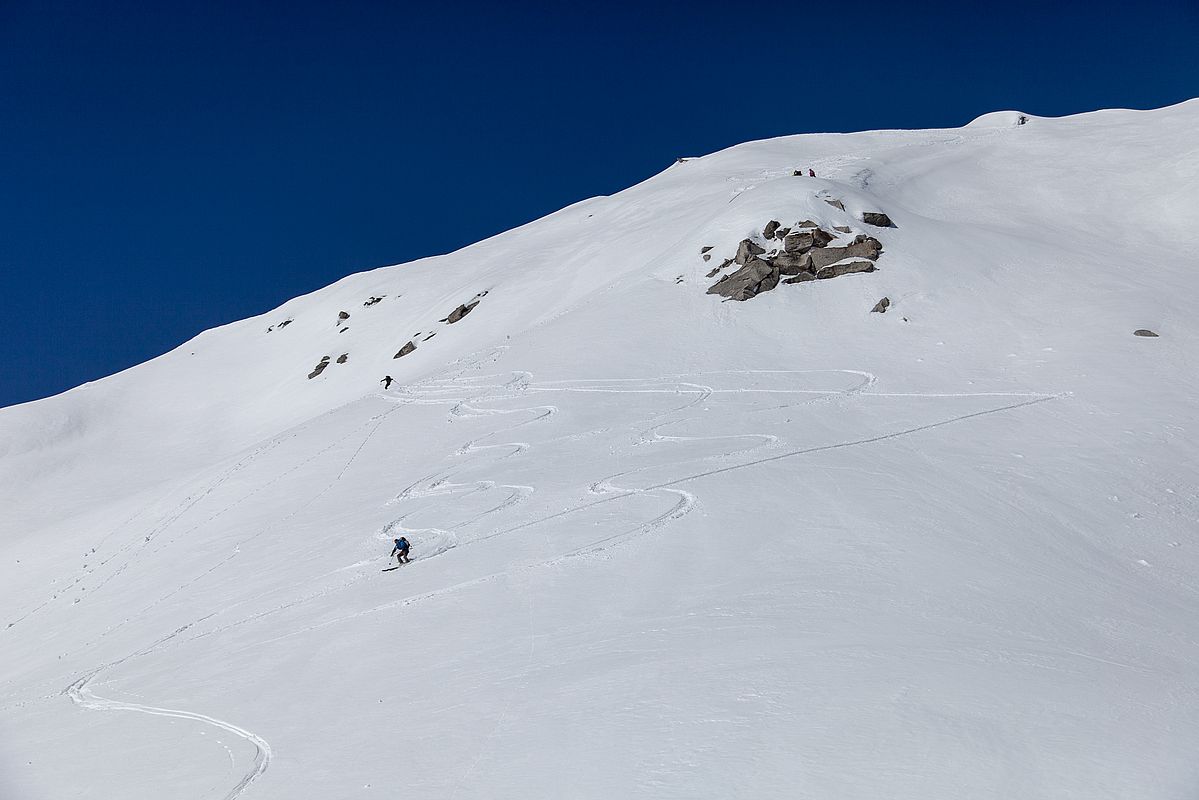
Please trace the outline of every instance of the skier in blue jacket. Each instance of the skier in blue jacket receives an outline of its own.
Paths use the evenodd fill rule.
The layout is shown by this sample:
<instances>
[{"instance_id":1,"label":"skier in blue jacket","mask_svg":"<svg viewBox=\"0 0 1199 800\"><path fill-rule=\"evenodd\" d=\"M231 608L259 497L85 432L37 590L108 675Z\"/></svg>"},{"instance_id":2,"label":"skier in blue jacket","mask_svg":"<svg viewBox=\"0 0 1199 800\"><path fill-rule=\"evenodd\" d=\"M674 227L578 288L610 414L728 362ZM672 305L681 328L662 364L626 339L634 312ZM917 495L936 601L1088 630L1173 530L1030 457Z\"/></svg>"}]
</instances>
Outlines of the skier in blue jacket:
<instances>
[{"instance_id":1,"label":"skier in blue jacket","mask_svg":"<svg viewBox=\"0 0 1199 800\"><path fill-rule=\"evenodd\" d=\"M396 556L400 564L408 563L410 559L408 555L410 547L410 544L406 538L402 536L394 540L394 547L391 556Z\"/></svg>"}]
</instances>

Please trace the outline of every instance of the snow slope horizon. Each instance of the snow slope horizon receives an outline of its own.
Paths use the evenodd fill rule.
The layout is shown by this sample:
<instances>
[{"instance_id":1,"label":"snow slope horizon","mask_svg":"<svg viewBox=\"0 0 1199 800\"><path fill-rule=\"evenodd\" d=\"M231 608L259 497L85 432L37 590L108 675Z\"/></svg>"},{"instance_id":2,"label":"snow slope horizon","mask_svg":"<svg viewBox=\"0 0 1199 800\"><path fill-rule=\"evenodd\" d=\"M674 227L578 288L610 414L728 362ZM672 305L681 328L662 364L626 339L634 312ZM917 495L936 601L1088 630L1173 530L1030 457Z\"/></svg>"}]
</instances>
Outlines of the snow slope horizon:
<instances>
[{"instance_id":1,"label":"snow slope horizon","mask_svg":"<svg viewBox=\"0 0 1199 800\"><path fill-rule=\"evenodd\" d=\"M386 786L389 769L374 765L394 737L415 738L413 796L671 796L1170 797L1194 791L1196 603L1194 406L1196 334L1188 299L1198 286L1199 100L1151 112L1106 111L1052 120L996 111L960 129L808 135L754 142L684 162L612 197L594 198L454 253L353 275L263 315L215 329L148 363L49 399L0 410L0 488L7 660L0 672L0 786L22 796L84 796L90 774L112 782L100 796L347 796ZM772 218L873 231L858 215L875 209L893 217L877 273L780 288L739 305L707 295L702 246L722 259ZM391 530L410 530L418 561L398 574L377 572ZM397 658L422 695L399 709L385 690ZM226 734L227 769L197 745L207 719ZM384 619L420 633L368 653ZM282 669L307 698L301 710L270 679ZM476 298L480 305L453 326L437 321ZM885 294L894 304L886 315L866 313ZM320 358L349 357L308 378ZM397 378L398 391L378 392L383 373ZM1163 334L1152 341L1130 336L1144 326ZM148 766L120 768L131 751ZM72 755L45 760L53 743Z\"/></svg>"}]
</instances>

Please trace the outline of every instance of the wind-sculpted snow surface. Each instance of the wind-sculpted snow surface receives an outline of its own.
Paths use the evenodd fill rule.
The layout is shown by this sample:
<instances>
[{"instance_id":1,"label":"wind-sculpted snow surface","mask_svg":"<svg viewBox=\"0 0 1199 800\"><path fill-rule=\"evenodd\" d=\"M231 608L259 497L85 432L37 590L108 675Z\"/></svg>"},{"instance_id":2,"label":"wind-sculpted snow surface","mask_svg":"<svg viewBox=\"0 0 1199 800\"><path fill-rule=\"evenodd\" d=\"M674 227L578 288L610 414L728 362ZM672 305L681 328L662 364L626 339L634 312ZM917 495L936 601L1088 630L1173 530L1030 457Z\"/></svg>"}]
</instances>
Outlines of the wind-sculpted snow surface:
<instances>
[{"instance_id":1,"label":"wind-sculpted snow surface","mask_svg":"<svg viewBox=\"0 0 1199 800\"><path fill-rule=\"evenodd\" d=\"M1057 121L995 114L963 129L773 139L681 163L626 193L590 200L452 255L356 275L258 318L209 332L152 363L48 400L0 412L0 609L0 796L137 798L452 797L1174 798L1195 794L1199 701L1194 417L1196 330L1187 304L1199 281L1198 105L1156 112L1105 112ZM707 294L708 254L732 254L768 220L805 220L854 237L866 211L891 217L877 271L728 303ZM390 570L387 555L399 534L412 541L412 562ZM478 297L469 314L445 314Z\"/></svg>"}]
</instances>

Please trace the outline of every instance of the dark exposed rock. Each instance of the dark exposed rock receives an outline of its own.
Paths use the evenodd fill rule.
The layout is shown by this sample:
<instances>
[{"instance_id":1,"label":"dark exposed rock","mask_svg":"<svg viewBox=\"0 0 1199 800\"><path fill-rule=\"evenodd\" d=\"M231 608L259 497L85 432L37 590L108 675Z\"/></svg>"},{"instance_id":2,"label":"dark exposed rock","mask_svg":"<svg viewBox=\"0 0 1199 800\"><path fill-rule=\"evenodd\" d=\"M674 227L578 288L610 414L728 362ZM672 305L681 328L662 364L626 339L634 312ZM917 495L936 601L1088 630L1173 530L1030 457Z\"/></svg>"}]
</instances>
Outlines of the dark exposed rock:
<instances>
[{"instance_id":1,"label":"dark exposed rock","mask_svg":"<svg viewBox=\"0 0 1199 800\"><path fill-rule=\"evenodd\" d=\"M343 364L347 362L348 358L348 353L344 353L336 359L336 363Z\"/></svg>"},{"instance_id":2,"label":"dark exposed rock","mask_svg":"<svg viewBox=\"0 0 1199 800\"><path fill-rule=\"evenodd\" d=\"M873 237L868 236L864 234L860 234L848 245L844 249L847 255L858 257L863 257L872 260L876 260L882 252L882 245L880 241Z\"/></svg>"},{"instance_id":3,"label":"dark exposed rock","mask_svg":"<svg viewBox=\"0 0 1199 800\"><path fill-rule=\"evenodd\" d=\"M364 307L369 307L380 302L386 295L382 296L371 296L368 300L363 303Z\"/></svg>"},{"instance_id":4,"label":"dark exposed rock","mask_svg":"<svg viewBox=\"0 0 1199 800\"><path fill-rule=\"evenodd\" d=\"M711 260L711 253L707 253L702 256L703 261L707 262Z\"/></svg>"},{"instance_id":5,"label":"dark exposed rock","mask_svg":"<svg viewBox=\"0 0 1199 800\"><path fill-rule=\"evenodd\" d=\"M850 233L852 229L848 226L833 226L833 230L842 233Z\"/></svg>"},{"instance_id":6,"label":"dark exposed rock","mask_svg":"<svg viewBox=\"0 0 1199 800\"><path fill-rule=\"evenodd\" d=\"M849 261L845 262L841 262L819 269L815 276L821 280L834 278L846 274L866 272L873 272L876 268L873 262L869 261Z\"/></svg>"},{"instance_id":7,"label":"dark exposed rock","mask_svg":"<svg viewBox=\"0 0 1199 800\"><path fill-rule=\"evenodd\" d=\"M793 276L805 272L814 273L812 257L810 252L798 253L785 251L770 258L769 262L778 267L781 275Z\"/></svg>"},{"instance_id":8,"label":"dark exposed rock","mask_svg":"<svg viewBox=\"0 0 1199 800\"><path fill-rule=\"evenodd\" d=\"M330 363L330 357L325 355L308 375L308 379L312 379L320 375Z\"/></svg>"},{"instance_id":9,"label":"dark exposed rock","mask_svg":"<svg viewBox=\"0 0 1199 800\"><path fill-rule=\"evenodd\" d=\"M773 289L778 283L780 274L778 268L758 258L752 258L749 262L734 272L722 278L706 291L710 294L718 294L739 301L747 300L760 293Z\"/></svg>"},{"instance_id":10,"label":"dark exposed rock","mask_svg":"<svg viewBox=\"0 0 1199 800\"><path fill-rule=\"evenodd\" d=\"M801 253L813 248L822 248L833 240L834 236L821 229L816 228L788 234L784 239L784 250L788 252Z\"/></svg>"},{"instance_id":11,"label":"dark exposed rock","mask_svg":"<svg viewBox=\"0 0 1199 800\"><path fill-rule=\"evenodd\" d=\"M727 267L734 263L732 259L725 259L721 264L710 271L705 277L711 278Z\"/></svg>"},{"instance_id":12,"label":"dark exposed rock","mask_svg":"<svg viewBox=\"0 0 1199 800\"><path fill-rule=\"evenodd\" d=\"M787 278L781 282L788 284L793 284L803 282L816 280L816 276L809 272L802 272L792 277Z\"/></svg>"},{"instance_id":13,"label":"dark exposed rock","mask_svg":"<svg viewBox=\"0 0 1199 800\"><path fill-rule=\"evenodd\" d=\"M792 171L792 176L803 176L804 172L801 170L796 169Z\"/></svg>"},{"instance_id":14,"label":"dark exposed rock","mask_svg":"<svg viewBox=\"0 0 1199 800\"><path fill-rule=\"evenodd\" d=\"M410 340L393 356L393 359L397 359L407 355L415 351L416 347L415 343Z\"/></svg>"},{"instance_id":15,"label":"dark exposed rock","mask_svg":"<svg viewBox=\"0 0 1199 800\"><path fill-rule=\"evenodd\" d=\"M448 317L439 321L449 324L453 324L459 321L471 312L474 307L478 305L479 300L475 300L470 303L458 306Z\"/></svg>"},{"instance_id":16,"label":"dark exposed rock","mask_svg":"<svg viewBox=\"0 0 1199 800\"><path fill-rule=\"evenodd\" d=\"M776 220L771 220L762 231L763 235L777 244L768 252L749 238L739 244L736 256L707 273L708 278L715 277L733 262L742 266L719 279L706 291L742 302L773 288L780 282L792 284L862 272L873 272L877 268L874 262L882 252L882 244L878 239L861 233L844 246L828 246L837 240L837 234L824 229L811 220L804 220L789 229L781 228ZM884 313L890 301L885 298L874 309ZM852 228L839 225L836 230L842 233L852 233Z\"/></svg>"},{"instance_id":17,"label":"dark exposed rock","mask_svg":"<svg viewBox=\"0 0 1199 800\"><path fill-rule=\"evenodd\" d=\"M847 258L860 258L876 260L881 252L881 243L876 239L861 234L845 247L829 247L810 250L816 271L828 265Z\"/></svg>"},{"instance_id":18,"label":"dark exposed rock","mask_svg":"<svg viewBox=\"0 0 1199 800\"><path fill-rule=\"evenodd\" d=\"M734 261L740 265L744 265L753 257L763 253L765 249L748 239L744 239L739 245Z\"/></svg>"},{"instance_id":19,"label":"dark exposed rock","mask_svg":"<svg viewBox=\"0 0 1199 800\"><path fill-rule=\"evenodd\" d=\"M1148 337L1157 338L1159 335L1153 331L1148 329L1139 329L1133 332L1135 336L1144 337Z\"/></svg>"},{"instance_id":20,"label":"dark exposed rock","mask_svg":"<svg viewBox=\"0 0 1199 800\"><path fill-rule=\"evenodd\" d=\"M862 221L867 224L873 225L879 227L886 227L891 228L896 227L887 214L880 212L863 212L862 217Z\"/></svg>"},{"instance_id":21,"label":"dark exposed rock","mask_svg":"<svg viewBox=\"0 0 1199 800\"><path fill-rule=\"evenodd\" d=\"M700 253L702 254L700 255L705 254L712 250L714 248L711 246L706 246L702 247Z\"/></svg>"},{"instance_id":22,"label":"dark exposed rock","mask_svg":"<svg viewBox=\"0 0 1199 800\"><path fill-rule=\"evenodd\" d=\"M284 328L290 324L294 320L288 319L278 324L278 328L280 329Z\"/></svg>"},{"instance_id":23,"label":"dark exposed rock","mask_svg":"<svg viewBox=\"0 0 1199 800\"><path fill-rule=\"evenodd\" d=\"M423 340L423 341L427 341L436 336L436 332L432 332L427 335Z\"/></svg>"},{"instance_id":24,"label":"dark exposed rock","mask_svg":"<svg viewBox=\"0 0 1199 800\"><path fill-rule=\"evenodd\" d=\"M813 270L817 272L821 269L827 266L852 256L847 252L848 248L825 248L811 251L808 254L812 260Z\"/></svg>"},{"instance_id":25,"label":"dark exposed rock","mask_svg":"<svg viewBox=\"0 0 1199 800\"><path fill-rule=\"evenodd\" d=\"M837 199L827 199L826 197L825 202L834 207L839 209L844 212L845 208L841 200Z\"/></svg>"},{"instance_id":26,"label":"dark exposed rock","mask_svg":"<svg viewBox=\"0 0 1199 800\"><path fill-rule=\"evenodd\" d=\"M890 301L888 297L883 297L871 310L872 313L885 313L890 305Z\"/></svg>"},{"instance_id":27,"label":"dark exposed rock","mask_svg":"<svg viewBox=\"0 0 1199 800\"><path fill-rule=\"evenodd\" d=\"M350 313L343 311L339 311L338 317L339 323L345 320L350 318Z\"/></svg>"}]
</instances>

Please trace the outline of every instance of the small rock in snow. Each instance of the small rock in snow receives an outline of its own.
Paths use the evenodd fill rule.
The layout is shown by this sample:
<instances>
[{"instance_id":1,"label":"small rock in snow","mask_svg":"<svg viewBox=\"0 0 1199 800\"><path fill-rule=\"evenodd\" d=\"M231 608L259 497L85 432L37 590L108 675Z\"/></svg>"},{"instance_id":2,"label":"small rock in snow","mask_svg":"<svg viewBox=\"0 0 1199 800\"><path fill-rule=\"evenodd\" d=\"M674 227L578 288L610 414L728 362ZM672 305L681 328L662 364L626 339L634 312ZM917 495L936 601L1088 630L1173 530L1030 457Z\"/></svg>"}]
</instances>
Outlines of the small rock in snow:
<instances>
[{"instance_id":1,"label":"small rock in snow","mask_svg":"<svg viewBox=\"0 0 1199 800\"><path fill-rule=\"evenodd\" d=\"M888 215L882 212L863 212L862 217L862 221L867 224L873 225L879 227L886 227L891 228L896 227Z\"/></svg>"},{"instance_id":2,"label":"small rock in snow","mask_svg":"<svg viewBox=\"0 0 1199 800\"><path fill-rule=\"evenodd\" d=\"M308 379L312 379L320 375L328 365L330 361L330 357L325 355L308 375Z\"/></svg>"}]
</instances>

